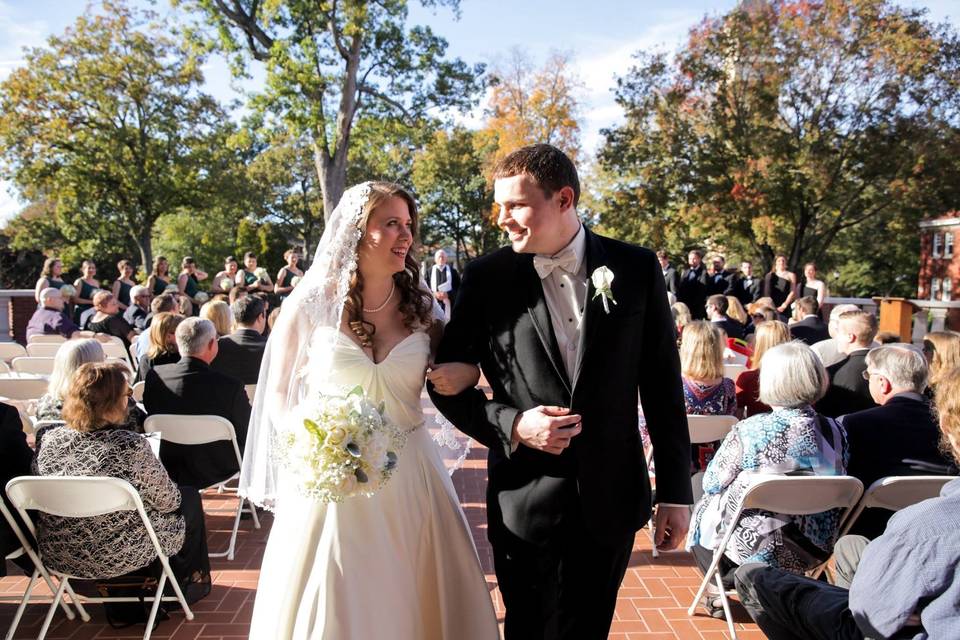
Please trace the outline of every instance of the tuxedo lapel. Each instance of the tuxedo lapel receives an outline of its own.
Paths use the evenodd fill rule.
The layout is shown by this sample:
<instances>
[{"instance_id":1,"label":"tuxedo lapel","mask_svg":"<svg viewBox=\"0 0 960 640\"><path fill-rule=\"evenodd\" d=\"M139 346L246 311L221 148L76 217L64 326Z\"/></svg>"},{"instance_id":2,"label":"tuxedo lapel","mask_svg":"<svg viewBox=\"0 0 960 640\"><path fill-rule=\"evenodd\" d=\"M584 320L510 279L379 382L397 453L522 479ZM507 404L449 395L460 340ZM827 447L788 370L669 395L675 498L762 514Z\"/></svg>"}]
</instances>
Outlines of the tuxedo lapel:
<instances>
[{"instance_id":1,"label":"tuxedo lapel","mask_svg":"<svg viewBox=\"0 0 960 640\"><path fill-rule=\"evenodd\" d=\"M586 229L585 256L587 284L587 292L581 324L573 384L573 388L575 389L582 370L586 353L596 334L597 328L602 322L602 318L598 317L597 313L604 315L602 300L594 298L596 291L592 281L592 275L595 269L606 265L606 255L599 237Z\"/></svg>"},{"instance_id":2,"label":"tuxedo lapel","mask_svg":"<svg viewBox=\"0 0 960 640\"><path fill-rule=\"evenodd\" d=\"M518 265L520 270L518 281L524 283L526 288L526 304L533 326L558 378L562 381L569 393L571 388L560 353L558 344L553 330L541 280L533 266L533 254L520 254Z\"/></svg>"}]
</instances>

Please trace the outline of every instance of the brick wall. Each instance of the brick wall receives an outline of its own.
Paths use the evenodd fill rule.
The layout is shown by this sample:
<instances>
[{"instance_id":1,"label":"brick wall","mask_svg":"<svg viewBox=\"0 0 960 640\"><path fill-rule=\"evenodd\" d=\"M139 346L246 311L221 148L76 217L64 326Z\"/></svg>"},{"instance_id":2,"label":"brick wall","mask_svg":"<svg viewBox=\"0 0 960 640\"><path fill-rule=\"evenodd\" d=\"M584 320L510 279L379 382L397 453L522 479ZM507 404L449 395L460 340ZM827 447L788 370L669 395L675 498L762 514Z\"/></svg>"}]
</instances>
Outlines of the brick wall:
<instances>
[{"instance_id":1,"label":"brick wall","mask_svg":"<svg viewBox=\"0 0 960 640\"><path fill-rule=\"evenodd\" d=\"M26 345L26 327L29 321L37 307L35 300L31 297L17 297L10 300L10 314L13 337L14 341Z\"/></svg>"}]
</instances>

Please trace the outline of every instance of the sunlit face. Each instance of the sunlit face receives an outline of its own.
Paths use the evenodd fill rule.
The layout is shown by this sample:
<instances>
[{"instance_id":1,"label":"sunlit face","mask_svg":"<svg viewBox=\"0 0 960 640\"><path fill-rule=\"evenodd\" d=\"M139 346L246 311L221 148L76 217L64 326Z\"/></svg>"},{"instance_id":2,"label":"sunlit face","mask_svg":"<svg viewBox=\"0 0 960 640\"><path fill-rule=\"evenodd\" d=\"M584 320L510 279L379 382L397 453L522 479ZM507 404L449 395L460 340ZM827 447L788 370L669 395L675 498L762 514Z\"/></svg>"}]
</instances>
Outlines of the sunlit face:
<instances>
[{"instance_id":1,"label":"sunlit face","mask_svg":"<svg viewBox=\"0 0 960 640\"><path fill-rule=\"evenodd\" d=\"M114 297L109 297L102 305L102 311L109 315L116 315L119 311L119 305L117 299Z\"/></svg>"},{"instance_id":2,"label":"sunlit face","mask_svg":"<svg viewBox=\"0 0 960 640\"><path fill-rule=\"evenodd\" d=\"M165 260L159 260L157 267L159 274L167 274L169 267L169 263Z\"/></svg>"},{"instance_id":3,"label":"sunlit face","mask_svg":"<svg viewBox=\"0 0 960 640\"><path fill-rule=\"evenodd\" d=\"M662 269L666 269L669 265L669 261L667 257L658 257L658 259Z\"/></svg>"},{"instance_id":4,"label":"sunlit face","mask_svg":"<svg viewBox=\"0 0 960 640\"><path fill-rule=\"evenodd\" d=\"M300 258L299 254L295 253L290 253L292 254L288 254L287 262L288 266L292 268L297 266L299 262Z\"/></svg>"},{"instance_id":5,"label":"sunlit face","mask_svg":"<svg viewBox=\"0 0 960 640\"><path fill-rule=\"evenodd\" d=\"M494 199L499 208L497 224L502 229L507 232L514 251L518 253L553 253L560 250L569 239L562 236L565 232L561 223L561 214L572 205L573 192L568 186L555 192L548 198L543 190L532 177L526 174L496 179L494 186Z\"/></svg>"},{"instance_id":6,"label":"sunlit face","mask_svg":"<svg viewBox=\"0 0 960 640\"><path fill-rule=\"evenodd\" d=\"M812 280L816 279L817 273L815 265L807 265L804 269L804 275L807 280Z\"/></svg>"},{"instance_id":7,"label":"sunlit face","mask_svg":"<svg viewBox=\"0 0 960 640\"><path fill-rule=\"evenodd\" d=\"M777 271L787 271L787 262L785 257L781 256L776 258L775 263L775 267Z\"/></svg>"},{"instance_id":8,"label":"sunlit face","mask_svg":"<svg viewBox=\"0 0 960 640\"><path fill-rule=\"evenodd\" d=\"M134 272L133 266L129 265L125 265L122 270L122 274L124 279L130 279Z\"/></svg>"},{"instance_id":9,"label":"sunlit face","mask_svg":"<svg viewBox=\"0 0 960 640\"><path fill-rule=\"evenodd\" d=\"M364 274L375 275L394 274L404 270L406 257L413 244L413 220L407 203L402 197L392 196L375 207L369 216L363 237L358 248L359 266Z\"/></svg>"},{"instance_id":10,"label":"sunlit face","mask_svg":"<svg viewBox=\"0 0 960 640\"><path fill-rule=\"evenodd\" d=\"M752 276L752 264L749 262L743 262L741 265L741 271L743 275L748 277Z\"/></svg>"},{"instance_id":11,"label":"sunlit face","mask_svg":"<svg viewBox=\"0 0 960 640\"><path fill-rule=\"evenodd\" d=\"M57 277L61 275L63 270L62 262L56 260L51 266L51 276Z\"/></svg>"},{"instance_id":12,"label":"sunlit face","mask_svg":"<svg viewBox=\"0 0 960 640\"><path fill-rule=\"evenodd\" d=\"M91 262L87 262L82 265L82 272L84 279L92 279L96 274L97 270L95 264Z\"/></svg>"},{"instance_id":13,"label":"sunlit face","mask_svg":"<svg viewBox=\"0 0 960 640\"><path fill-rule=\"evenodd\" d=\"M688 265L692 268L696 269L700 266L702 262L702 258L698 253L694 252L690 252L688 255Z\"/></svg>"},{"instance_id":14,"label":"sunlit face","mask_svg":"<svg viewBox=\"0 0 960 640\"><path fill-rule=\"evenodd\" d=\"M60 311L63 310L65 302L62 296L59 293L51 295L44 300L44 306L48 308L53 309Z\"/></svg>"},{"instance_id":15,"label":"sunlit face","mask_svg":"<svg viewBox=\"0 0 960 640\"><path fill-rule=\"evenodd\" d=\"M248 257L244 259L245 268L249 271L254 271L257 267L257 259L253 257Z\"/></svg>"},{"instance_id":16,"label":"sunlit face","mask_svg":"<svg viewBox=\"0 0 960 640\"><path fill-rule=\"evenodd\" d=\"M238 263L235 261L230 261L225 263L225 270L228 275L233 276L237 274L238 268Z\"/></svg>"}]
</instances>

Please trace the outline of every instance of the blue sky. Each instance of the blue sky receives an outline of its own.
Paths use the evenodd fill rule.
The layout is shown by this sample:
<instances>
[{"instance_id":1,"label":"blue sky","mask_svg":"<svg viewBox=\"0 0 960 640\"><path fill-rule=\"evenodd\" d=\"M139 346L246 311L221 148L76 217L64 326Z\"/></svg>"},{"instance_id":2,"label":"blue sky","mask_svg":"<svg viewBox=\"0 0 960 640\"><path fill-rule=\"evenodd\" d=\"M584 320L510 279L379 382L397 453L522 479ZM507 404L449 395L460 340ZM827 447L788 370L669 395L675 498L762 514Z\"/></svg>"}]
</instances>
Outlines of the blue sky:
<instances>
[{"instance_id":1,"label":"blue sky","mask_svg":"<svg viewBox=\"0 0 960 640\"><path fill-rule=\"evenodd\" d=\"M410 24L427 24L449 41L449 54L471 61L494 62L515 47L523 49L536 61L542 60L552 49L572 52L575 70L583 84L583 148L592 153L600 140L599 129L617 123L622 116L612 97L615 78L630 68L632 54L641 49L660 48L672 51L682 43L688 29L705 15L725 12L736 5L738 0L675 0L666 3L647 0L461 0L461 17L457 21L449 9L424 9L412 1ZM42 46L48 36L61 32L86 10L87 0L0 0L0 80L22 63L22 47ZM214 58L205 67L208 91L224 103L236 98L243 89L256 90L258 78L237 87L222 60ZM960 4L955 0L899 0L900 5L928 8L932 19L959 24ZM14 215L21 206L9 185L0 180L0 225ZM152 8L163 14L176 15L166 0L156 0ZM138 4L149 5L148 0L136 0Z\"/></svg>"}]
</instances>

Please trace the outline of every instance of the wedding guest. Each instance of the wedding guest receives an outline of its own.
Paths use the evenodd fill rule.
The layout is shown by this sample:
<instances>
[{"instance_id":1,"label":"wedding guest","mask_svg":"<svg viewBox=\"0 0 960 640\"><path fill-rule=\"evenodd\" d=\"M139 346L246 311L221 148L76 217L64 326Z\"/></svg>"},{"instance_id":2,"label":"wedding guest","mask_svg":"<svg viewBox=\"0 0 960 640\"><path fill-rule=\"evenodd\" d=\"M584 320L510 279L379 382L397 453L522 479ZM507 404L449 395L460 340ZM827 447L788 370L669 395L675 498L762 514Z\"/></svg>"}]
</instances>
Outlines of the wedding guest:
<instances>
[{"instance_id":1,"label":"wedding guest","mask_svg":"<svg viewBox=\"0 0 960 640\"><path fill-rule=\"evenodd\" d=\"M100 290L100 282L95 279L96 271L97 273L96 264L91 260L83 260L81 268L81 277L74 282L74 286L76 290L76 294L72 300L74 307L74 322L83 328L82 316L85 312L93 308L93 295Z\"/></svg>"},{"instance_id":2,"label":"wedding guest","mask_svg":"<svg viewBox=\"0 0 960 640\"><path fill-rule=\"evenodd\" d=\"M236 284L244 285L248 291L254 292L265 291L272 291L275 286L264 268L259 268L256 254L248 251L244 255L244 270L237 274Z\"/></svg>"},{"instance_id":3,"label":"wedding guest","mask_svg":"<svg viewBox=\"0 0 960 640\"><path fill-rule=\"evenodd\" d=\"M813 297L816 301L818 305L818 309L822 308L828 296L828 290L826 285L823 281L818 279L816 266L814 262L809 262L804 265L803 276L798 287L799 292L798 297Z\"/></svg>"},{"instance_id":4,"label":"wedding guest","mask_svg":"<svg viewBox=\"0 0 960 640\"><path fill-rule=\"evenodd\" d=\"M797 279L795 274L788 270L787 258L781 254L775 257L774 268L765 276L763 286L763 296L771 298L778 313L785 316L791 304L796 297Z\"/></svg>"},{"instance_id":5,"label":"wedding guest","mask_svg":"<svg viewBox=\"0 0 960 640\"><path fill-rule=\"evenodd\" d=\"M686 304L694 319L705 319L705 314L704 306L707 295L707 273L703 263L703 252L695 248L688 253L688 267L682 275L677 296L678 301Z\"/></svg>"},{"instance_id":6,"label":"wedding guest","mask_svg":"<svg viewBox=\"0 0 960 640\"><path fill-rule=\"evenodd\" d=\"M188 298L191 303L191 309L189 315L193 315L193 308L198 309L206 300L206 298L197 297L200 292L199 281L203 280L207 278L207 274L198 268L195 259L189 256L183 258L181 265L181 272L178 277L177 284L181 298Z\"/></svg>"},{"instance_id":7,"label":"wedding guest","mask_svg":"<svg viewBox=\"0 0 960 640\"><path fill-rule=\"evenodd\" d=\"M158 256L154 261L151 273L147 281L147 286L154 297L159 296L167 292L167 288L171 285L169 271L169 261L163 256Z\"/></svg>"},{"instance_id":8,"label":"wedding guest","mask_svg":"<svg viewBox=\"0 0 960 640\"><path fill-rule=\"evenodd\" d=\"M280 303L293 291L295 285L295 278L302 278L304 274L299 265L300 261L300 253L295 249L288 249L284 254L284 259L288 262L285 266L281 268L277 275L277 281L274 288L274 293L279 296Z\"/></svg>"},{"instance_id":9,"label":"wedding guest","mask_svg":"<svg viewBox=\"0 0 960 640\"><path fill-rule=\"evenodd\" d=\"M435 263L430 272L430 287L435 297L444 310L448 320L449 318L459 285L460 277L456 269L448 263L447 253L441 249L435 253Z\"/></svg>"},{"instance_id":10,"label":"wedding guest","mask_svg":"<svg viewBox=\"0 0 960 640\"><path fill-rule=\"evenodd\" d=\"M111 292L100 290L93 298L95 312L88 325L88 329L97 333L102 333L118 337L123 341L124 347L128 349L132 340L136 339L137 334L133 327L120 316L118 302Z\"/></svg>"},{"instance_id":11,"label":"wedding guest","mask_svg":"<svg viewBox=\"0 0 960 640\"><path fill-rule=\"evenodd\" d=\"M731 319L727 314L728 301L726 297L720 294L714 294L707 298L705 305L705 309L708 320L714 324L724 332L726 336L735 339L742 339L744 336L744 327L739 323Z\"/></svg>"},{"instance_id":12,"label":"wedding guest","mask_svg":"<svg viewBox=\"0 0 960 640\"><path fill-rule=\"evenodd\" d=\"M155 316L147 333L149 340L149 348L139 360L136 382L145 381L149 372L156 366L175 363L180 360L175 334L176 328L185 317L178 314L167 312L161 312Z\"/></svg>"},{"instance_id":13,"label":"wedding guest","mask_svg":"<svg viewBox=\"0 0 960 640\"><path fill-rule=\"evenodd\" d=\"M211 369L236 378L246 385L257 383L267 338L263 334L266 324L266 304L256 296L248 296L237 301L231 308L235 323L234 330L228 335L221 336L218 341L218 354L211 364Z\"/></svg>"},{"instance_id":14,"label":"wedding guest","mask_svg":"<svg viewBox=\"0 0 960 640\"><path fill-rule=\"evenodd\" d=\"M138 361L147 352L150 342L149 329L155 316L160 313L171 312L176 312L178 309L177 297L172 294L167 293L154 298L150 304L150 312L145 320L145 327L135 342L134 354Z\"/></svg>"},{"instance_id":15,"label":"wedding guest","mask_svg":"<svg viewBox=\"0 0 960 640\"><path fill-rule=\"evenodd\" d=\"M677 297L679 290L680 276L675 267L672 266L665 251L659 249L656 253L664 278L667 291Z\"/></svg>"},{"instance_id":16,"label":"wedding guest","mask_svg":"<svg viewBox=\"0 0 960 640\"><path fill-rule=\"evenodd\" d=\"M47 391L37 402L36 416L39 421L62 421L62 413L63 400L71 387L73 375L80 366L84 364L105 361L105 355L99 342L94 339L81 339L69 341L61 346L54 357L54 363L53 370L48 380Z\"/></svg>"},{"instance_id":17,"label":"wedding guest","mask_svg":"<svg viewBox=\"0 0 960 640\"><path fill-rule=\"evenodd\" d=\"M684 327L693 321L691 312L687 305L681 302L676 302L670 307L676 331L678 346L682 341L682 335Z\"/></svg>"},{"instance_id":18,"label":"wedding guest","mask_svg":"<svg viewBox=\"0 0 960 640\"><path fill-rule=\"evenodd\" d=\"M730 285L728 276L725 272L725 259L721 256L713 256L707 269L707 295L724 295Z\"/></svg>"},{"instance_id":19,"label":"wedding guest","mask_svg":"<svg viewBox=\"0 0 960 640\"><path fill-rule=\"evenodd\" d=\"M245 297L248 295L248 291L246 287L242 285L236 285L229 291L228 302L232 306L236 301Z\"/></svg>"},{"instance_id":20,"label":"wedding guest","mask_svg":"<svg viewBox=\"0 0 960 640\"><path fill-rule=\"evenodd\" d=\"M134 285L129 291L131 303L124 312L122 318L129 324L137 330L142 331L146 329L150 310L151 295L149 288L143 285Z\"/></svg>"},{"instance_id":21,"label":"wedding guest","mask_svg":"<svg viewBox=\"0 0 960 640\"><path fill-rule=\"evenodd\" d=\"M224 261L224 269L215 275L211 284L210 293L215 294L228 293L232 288L239 273L239 265L237 259L233 256L227 256Z\"/></svg>"},{"instance_id":22,"label":"wedding guest","mask_svg":"<svg viewBox=\"0 0 960 640\"><path fill-rule=\"evenodd\" d=\"M214 325L218 336L222 336L229 335L233 329L234 321L234 316L230 305L222 301L210 301L203 304L200 310L199 317L204 318L211 321Z\"/></svg>"},{"instance_id":23,"label":"wedding guest","mask_svg":"<svg viewBox=\"0 0 960 640\"><path fill-rule=\"evenodd\" d=\"M844 359L845 356L839 350L836 338L840 315L849 311L856 311L860 308L852 304L841 304L833 307L829 315L827 328L830 338L823 340L812 345L812 349L819 356L825 367L829 367L834 364Z\"/></svg>"},{"instance_id":24,"label":"wedding guest","mask_svg":"<svg viewBox=\"0 0 960 640\"><path fill-rule=\"evenodd\" d=\"M703 321L694 321L685 327L680 349L681 375L687 415L736 415L737 408L734 382L723 375L723 355L725 339L722 331L712 323ZM714 454L719 443L692 444L692 474L703 470Z\"/></svg>"},{"instance_id":25,"label":"wedding guest","mask_svg":"<svg viewBox=\"0 0 960 640\"><path fill-rule=\"evenodd\" d=\"M136 284L132 278L135 272L134 266L131 261L125 259L118 262L117 267L119 274L119 278L113 283L112 292L118 302L119 309L124 312L131 303L131 290Z\"/></svg>"},{"instance_id":26,"label":"wedding guest","mask_svg":"<svg viewBox=\"0 0 960 640\"><path fill-rule=\"evenodd\" d=\"M811 296L805 296L798 299L794 305L795 315L798 320L790 325L791 336L811 346L830 337L828 327L819 316L819 306L817 300Z\"/></svg>"},{"instance_id":27,"label":"wedding guest","mask_svg":"<svg viewBox=\"0 0 960 640\"><path fill-rule=\"evenodd\" d=\"M938 331L925 334L923 341L923 352L929 363L929 387L935 391L941 379L954 369L960 366L960 334L952 331Z\"/></svg>"},{"instance_id":28,"label":"wedding guest","mask_svg":"<svg viewBox=\"0 0 960 640\"><path fill-rule=\"evenodd\" d=\"M774 346L765 353L760 376L760 400L773 408L771 413L754 416L737 423L726 437L708 466L703 481L704 495L696 505L687 544L702 572L709 567L715 549L732 525L736 527L719 566L724 586L732 585L733 571L742 564L758 562L800 574L830 558L840 524L840 509L804 516L778 514L760 510L750 510L736 523L730 522L738 505L736 497L742 495L758 473L786 474L799 472L817 475L844 475L848 453L845 434L835 421L819 417L812 407L827 389L827 375L819 360L805 344L793 342ZM723 617L713 589L704 602L711 616Z\"/></svg>"},{"instance_id":29,"label":"wedding guest","mask_svg":"<svg viewBox=\"0 0 960 640\"><path fill-rule=\"evenodd\" d=\"M901 337L898 333L891 331L879 331L876 337L875 341L880 344L895 344L901 342Z\"/></svg>"},{"instance_id":30,"label":"wedding guest","mask_svg":"<svg viewBox=\"0 0 960 640\"><path fill-rule=\"evenodd\" d=\"M729 289L724 293L735 296L745 308L746 307L757 300L760 295L760 289L762 281L753 274L752 269L752 263L746 260L741 262L740 268L740 272L732 277Z\"/></svg>"},{"instance_id":31,"label":"wedding guest","mask_svg":"<svg viewBox=\"0 0 960 640\"><path fill-rule=\"evenodd\" d=\"M835 417L876 406L863 374L867 367L866 355L873 346L873 340L877 331L877 318L871 313L859 310L844 313L840 315L836 338L838 349L847 358L827 368L830 383L827 392L817 406L817 411L826 416Z\"/></svg>"},{"instance_id":32,"label":"wedding guest","mask_svg":"<svg viewBox=\"0 0 960 640\"><path fill-rule=\"evenodd\" d=\"M279 306L270 311L267 320L267 327L264 334L265 335L269 336L273 329L279 316L280 310Z\"/></svg>"},{"instance_id":33,"label":"wedding guest","mask_svg":"<svg viewBox=\"0 0 960 640\"><path fill-rule=\"evenodd\" d=\"M59 290L65 283L62 279L62 275L63 269L61 259L54 257L45 259L41 274L35 286L35 300L39 303L42 301L40 295L43 289L50 288L55 288Z\"/></svg>"},{"instance_id":34,"label":"wedding guest","mask_svg":"<svg viewBox=\"0 0 960 640\"><path fill-rule=\"evenodd\" d=\"M728 304L726 314L729 318L739 323L745 332L747 327L750 323L750 318L740 300L732 295L727 295L726 298Z\"/></svg>"},{"instance_id":35,"label":"wedding guest","mask_svg":"<svg viewBox=\"0 0 960 640\"><path fill-rule=\"evenodd\" d=\"M759 395L760 387L759 383L762 359L766 352L777 345L786 343L790 341L790 333L786 324L776 320L760 322L756 329L752 356L750 362L750 368L740 373L736 381L736 399L738 408L744 418L763 413L771 412L771 408L760 400Z\"/></svg>"},{"instance_id":36,"label":"wedding guest","mask_svg":"<svg viewBox=\"0 0 960 640\"><path fill-rule=\"evenodd\" d=\"M31 464L33 457L33 451L27 443L19 411L16 407L0 402L0 486L5 486L13 477L31 475ZM0 519L0 556L5 556L19 548L21 544L4 517ZM13 516L22 532L29 535L5 491L0 491L0 496L4 501L8 510ZM26 562L18 563L25 572L32 572L33 567L25 556L21 556ZM0 577L6 576L6 563L0 563Z\"/></svg>"},{"instance_id":37,"label":"wedding guest","mask_svg":"<svg viewBox=\"0 0 960 640\"><path fill-rule=\"evenodd\" d=\"M195 306L190 298L184 295L176 295L175 299L177 305L178 313L186 317L190 317L194 316L194 308L199 309L200 308Z\"/></svg>"},{"instance_id":38,"label":"wedding guest","mask_svg":"<svg viewBox=\"0 0 960 640\"><path fill-rule=\"evenodd\" d=\"M47 287L40 292L39 299L41 306L33 314L26 327L26 335L28 339L36 335L61 335L69 339L80 329L67 315L64 311L64 300L59 288Z\"/></svg>"},{"instance_id":39,"label":"wedding guest","mask_svg":"<svg viewBox=\"0 0 960 640\"><path fill-rule=\"evenodd\" d=\"M205 585L196 596L209 592L210 572L203 512L198 491L176 487L152 451L145 438L120 426L127 417L128 387L124 366L118 363L91 363L80 366L66 393L63 408L64 425L49 428L38 448L35 465L38 476L91 476L120 478L130 483L138 493L162 549L169 557L171 568L183 587L197 580ZM61 517L41 512L36 517L38 546L48 568L75 576L105 578L120 576L150 565L158 556L136 511L121 511L92 517Z\"/></svg>"}]
</instances>

